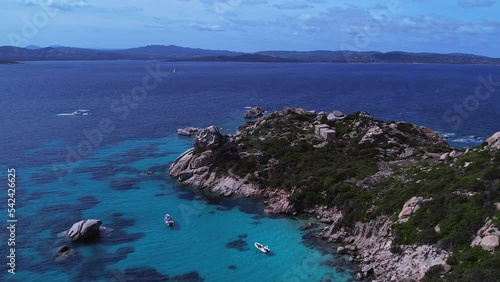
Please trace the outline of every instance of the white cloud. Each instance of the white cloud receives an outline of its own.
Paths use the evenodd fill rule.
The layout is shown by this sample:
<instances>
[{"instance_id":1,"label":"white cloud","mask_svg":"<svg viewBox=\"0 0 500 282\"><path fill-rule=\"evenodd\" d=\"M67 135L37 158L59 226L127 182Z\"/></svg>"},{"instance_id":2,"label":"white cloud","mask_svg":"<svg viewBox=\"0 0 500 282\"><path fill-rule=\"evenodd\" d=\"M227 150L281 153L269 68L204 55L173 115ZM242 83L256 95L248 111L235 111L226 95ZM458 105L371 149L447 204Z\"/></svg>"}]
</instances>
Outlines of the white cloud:
<instances>
[{"instance_id":1,"label":"white cloud","mask_svg":"<svg viewBox=\"0 0 500 282\"><path fill-rule=\"evenodd\" d=\"M88 6L88 4L87 0L17 0L18 3L22 5L31 6L47 6L52 8L59 9L65 11L72 10L70 9L84 7Z\"/></svg>"},{"instance_id":2,"label":"white cloud","mask_svg":"<svg viewBox=\"0 0 500 282\"><path fill-rule=\"evenodd\" d=\"M198 30L203 31L219 32L225 30L219 25L212 25L196 23L191 23L190 26Z\"/></svg>"},{"instance_id":3,"label":"white cloud","mask_svg":"<svg viewBox=\"0 0 500 282\"><path fill-rule=\"evenodd\" d=\"M465 8L482 7L490 7L494 5L495 3L495 1L491 0L459 0L459 4L463 7Z\"/></svg>"},{"instance_id":4,"label":"white cloud","mask_svg":"<svg viewBox=\"0 0 500 282\"><path fill-rule=\"evenodd\" d=\"M290 10L301 9L307 9L312 7L312 6L305 3L291 2L283 2L285 3L276 4L272 6L278 9Z\"/></svg>"}]
</instances>

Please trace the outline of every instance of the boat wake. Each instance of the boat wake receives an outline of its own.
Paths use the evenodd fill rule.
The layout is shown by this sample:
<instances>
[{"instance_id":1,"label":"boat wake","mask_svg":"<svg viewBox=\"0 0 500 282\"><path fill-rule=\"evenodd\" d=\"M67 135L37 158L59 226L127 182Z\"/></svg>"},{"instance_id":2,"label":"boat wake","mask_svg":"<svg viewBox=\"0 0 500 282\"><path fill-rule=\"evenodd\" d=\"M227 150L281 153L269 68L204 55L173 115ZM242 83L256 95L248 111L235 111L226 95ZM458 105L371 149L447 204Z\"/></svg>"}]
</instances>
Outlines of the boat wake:
<instances>
[{"instance_id":1,"label":"boat wake","mask_svg":"<svg viewBox=\"0 0 500 282\"><path fill-rule=\"evenodd\" d=\"M57 237L66 237L68 233L68 230L64 230L66 231L59 232L57 235Z\"/></svg>"},{"instance_id":2,"label":"boat wake","mask_svg":"<svg viewBox=\"0 0 500 282\"><path fill-rule=\"evenodd\" d=\"M456 133L445 133L441 135L446 139L450 138L451 137L456 136Z\"/></svg>"},{"instance_id":3,"label":"boat wake","mask_svg":"<svg viewBox=\"0 0 500 282\"><path fill-rule=\"evenodd\" d=\"M90 110L84 109L80 109L70 113L61 113L57 115L59 116L87 116L91 114Z\"/></svg>"},{"instance_id":4,"label":"boat wake","mask_svg":"<svg viewBox=\"0 0 500 282\"><path fill-rule=\"evenodd\" d=\"M465 143L470 144L468 143L478 144L483 143L485 140L483 138L476 136L464 136L466 137L462 137L448 140L451 142L458 143Z\"/></svg>"}]
</instances>

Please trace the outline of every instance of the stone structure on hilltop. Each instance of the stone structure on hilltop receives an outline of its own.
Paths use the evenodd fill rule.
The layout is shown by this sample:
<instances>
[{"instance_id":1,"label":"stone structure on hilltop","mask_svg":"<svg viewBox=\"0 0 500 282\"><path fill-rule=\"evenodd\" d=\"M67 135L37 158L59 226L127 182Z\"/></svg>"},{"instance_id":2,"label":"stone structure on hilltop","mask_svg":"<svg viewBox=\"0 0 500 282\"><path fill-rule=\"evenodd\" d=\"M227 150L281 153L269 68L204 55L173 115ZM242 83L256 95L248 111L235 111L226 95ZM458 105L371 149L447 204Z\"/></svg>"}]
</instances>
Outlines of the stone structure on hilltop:
<instances>
[{"instance_id":1,"label":"stone structure on hilltop","mask_svg":"<svg viewBox=\"0 0 500 282\"><path fill-rule=\"evenodd\" d=\"M330 126L326 124L318 124L320 125L315 125L315 134L322 137L327 140L334 139L335 139L336 135L336 132L330 128Z\"/></svg>"}]
</instances>

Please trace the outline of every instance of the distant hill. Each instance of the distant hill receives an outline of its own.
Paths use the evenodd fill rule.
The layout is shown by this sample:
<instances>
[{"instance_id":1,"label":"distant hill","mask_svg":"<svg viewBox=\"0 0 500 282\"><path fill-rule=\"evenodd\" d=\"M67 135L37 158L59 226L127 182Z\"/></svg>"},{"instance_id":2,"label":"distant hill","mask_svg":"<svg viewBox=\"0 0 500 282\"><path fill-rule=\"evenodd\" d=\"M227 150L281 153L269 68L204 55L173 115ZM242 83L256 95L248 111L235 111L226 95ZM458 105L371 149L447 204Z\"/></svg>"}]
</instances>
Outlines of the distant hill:
<instances>
[{"instance_id":1,"label":"distant hill","mask_svg":"<svg viewBox=\"0 0 500 282\"><path fill-rule=\"evenodd\" d=\"M217 56L201 57L186 59L178 59L173 61L204 61L225 62L304 62L296 59L289 58L285 58L270 56L259 54L254 54L248 53L244 54L235 56ZM173 60L168 60L171 61Z\"/></svg>"},{"instance_id":2,"label":"distant hill","mask_svg":"<svg viewBox=\"0 0 500 282\"><path fill-rule=\"evenodd\" d=\"M209 57L207 56L236 56L244 53L239 52L235 52L224 50L210 50L195 48L191 48L183 47L172 45L167 46L161 45L150 45L144 47L134 48L122 50L115 50L114 52L120 54L136 56L141 57L147 57L151 59L184 58Z\"/></svg>"},{"instance_id":3,"label":"distant hill","mask_svg":"<svg viewBox=\"0 0 500 282\"><path fill-rule=\"evenodd\" d=\"M112 50L92 49L66 47L55 45L43 48L35 45L30 45L25 48L6 46L0 46L0 61L46 61L69 60L158 60L181 61L204 61L227 62L319 62L342 63L421 63L444 64L477 64L500 65L500 59L468 54L461 54L413 53L397 51L384 53L373 51L360 52L356 51L330 51L326 50L306 51L262 51L251 54L224 50L212 50L182 47L173 45L152 45L136 48Z\"/></svg>"},{"instance_id":4,"label":"distant hill","mask_svg":"<svg viewBox=\"0 0 500 282\"><path fill-rule=\"evenodd\" d=\"M295 59L304 61L317 62L353 63L423 63L446 64L500 64L500 58L492 58L468 54L460 54L456 53L452 54L422 53L413 53L396 51L384 53L373 51L363 52L343 50L345 51L323 51L264 51L258 52L258 54Z\"/></svg>"},{"instance_id":5,"label":"distant hill","mask_svg":"<svg viewBox=\"0 0 500 282\"><path fill-rule=\"evenodd\" d=\"M24 47L25 49L34 50L44 48L36 45L27 45L29 46Z\"/></svg>"},{"instance_id":6,"label":"distant hill","mask_svg":"<svg viewBox=\"0 0 500 282\"><path fill-rule=\"evenodd\" d=\"M70 60L109 60L134 59L132 57L111 52L89 49L66 47L49 47L37 49L32 49L32 50L24 48L8 46L0 47L0 60L13 61L47 61Z\"/></svg>"},{"instance_id":7,"label":"distant hill","mask_svg":"<svg viewBox=\"0 0 500 282\"><path fill-rule=\"evenodd\" d=\"M4 46L0 47L0 60L34 61L47 60L139 60L162 60L167 59L192 58L210 56L236 56L244 53L239 52L234 52L222 50L209 50L181 47L172 45L168 46L158 45L152 45L143 47L117 50L102 50L79 48L58 46L42 48L36 48L39 46L30 45L29 48L24 48L8 46Z\"/></svg>"}]
</instances>

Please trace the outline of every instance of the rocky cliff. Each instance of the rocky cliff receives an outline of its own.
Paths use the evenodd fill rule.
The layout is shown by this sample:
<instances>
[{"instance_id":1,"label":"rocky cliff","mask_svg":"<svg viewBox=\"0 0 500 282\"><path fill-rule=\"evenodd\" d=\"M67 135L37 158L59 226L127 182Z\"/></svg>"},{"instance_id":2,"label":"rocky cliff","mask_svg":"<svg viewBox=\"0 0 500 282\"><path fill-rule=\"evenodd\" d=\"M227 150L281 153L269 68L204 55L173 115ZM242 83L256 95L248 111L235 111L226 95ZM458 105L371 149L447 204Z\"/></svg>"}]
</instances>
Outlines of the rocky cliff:
<instances>
[{"instance_id":1,"label":"rocky cliff","mask_svg":"<svg viewBox=\"0 0 500 282\"><path fill-rule=\"evenodd\" d=\"M242 125L234 135L222 135L215 125L199 131L193 147L177 158L170 167L169 174L183 183L211 190L226 196L234 195L266 197L266 213L313 213L324 223L328 224L318 236L341 245L360 266L358 278L367 276L385 281L421 280L425 277L458 278L466 267L456 262L455 250L469 252L471 242L486 218L496 218L494 203L500 201L498 136L488 139L488 143L469 151L452 150L443 139L430 129L404 122L386 122L377 120L366 113L360 112L345 116L328 113L308 111L301 109L285 109ZM477 242L485 237L490 250L496 241L483 232ZM468 211L480 206L475 213Z\"/></svg>"}]
</instances>

